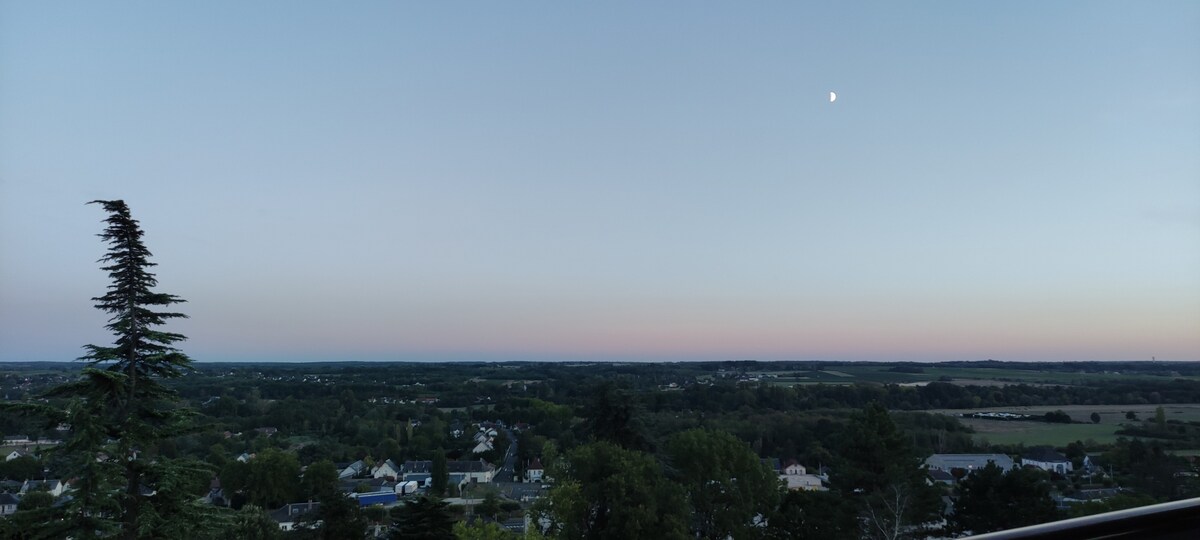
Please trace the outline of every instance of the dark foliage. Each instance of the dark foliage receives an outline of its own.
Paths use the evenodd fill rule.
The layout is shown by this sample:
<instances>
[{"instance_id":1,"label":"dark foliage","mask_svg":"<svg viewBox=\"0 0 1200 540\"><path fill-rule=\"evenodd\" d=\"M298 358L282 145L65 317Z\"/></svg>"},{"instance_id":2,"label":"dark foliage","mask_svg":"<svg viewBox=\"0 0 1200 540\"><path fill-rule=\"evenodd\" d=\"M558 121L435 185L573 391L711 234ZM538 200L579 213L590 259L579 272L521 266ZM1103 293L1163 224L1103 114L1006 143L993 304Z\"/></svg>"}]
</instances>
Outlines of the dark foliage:
<instances>
[{"instance_id":1,"label":"dark foliage","mask_svg":"<svg viewBox=\"0 0 1200 540\"><path fill-rule=\"evenodd\" d=\"M449 512L447 503L438 499L426 497L421 497L414 500L408 501L400 511L390 537L395 540L451 540L455 538L452 532L454 521Z\"/></svg>"},{"instance_id":2,"label":"dark foliage","mask_svg":"<svg viewBox=\"0 0 1200 540\"><path fill-rule=\"evenodd\" d=\"M1061 517L1049 495L1049 485L1041 471L1031 468L1019 468L1009 471L1003 471L992 462L987 467L973 472L962 480L951 521L954 528L959 531L977 534L1052 521Z\"/></svg>"}]
</instances>

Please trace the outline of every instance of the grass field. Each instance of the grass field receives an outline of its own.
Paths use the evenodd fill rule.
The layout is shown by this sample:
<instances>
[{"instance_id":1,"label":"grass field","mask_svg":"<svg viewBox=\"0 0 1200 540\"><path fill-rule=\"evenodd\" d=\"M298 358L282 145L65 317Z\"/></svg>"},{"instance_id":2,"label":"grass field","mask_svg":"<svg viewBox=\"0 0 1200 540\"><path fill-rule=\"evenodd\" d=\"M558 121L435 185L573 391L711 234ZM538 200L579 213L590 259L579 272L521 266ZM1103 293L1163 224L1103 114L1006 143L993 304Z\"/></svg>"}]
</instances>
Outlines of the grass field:
<instances>
[{"instance_id":1,"label":"grass field","mask_svg":"<svg viewBox=\"0 0 1200 540\"><path fill-rule=\"evenodd\" d=\"M1200 377L1189 376L1171 377L1143 374L1093 373L1044 370L921 366L925 373L902 373L890 371L888 366L868 365L839 365L836 370L809 371L761 372L755 374L777 374L776 383L797 383L801 384L863 382L884 384L925 383L947 378L954 384L969 385L1035 384L1052 385L1078 385L1103 381L1166 380L1177 378L1200 380Z\"/></svg>"},{"instance_id":2,"label":"grass field","mask_svg":"<svg viewBox=\"0 0 1200 540\"><path fill-rule=\"evenodd\" d=\"M1071 416L1074 421L1086 423L1066 424L1056 424L1041 422L1007 421L961 417L960 421L976 430L975 439L997 444L1014 444L1063 446L1074 441L1092 439L1100 443L1110 443L1117 439L1116 431L1122 424L1135 422L1126 419L1125 411L1134 411L1140 419L1153 419L1156 405L1070 405L1064 406L1017 407L962 410L940 409L927 412L957 416L965 412L980 412L995 411L1038 415L1057 410L1062 410ZM1200 419L1200 404L1163 405L1168 420L1194 421ZM1091 423L1090 416L1093 412L1100 413L1101 423Z\"/></svg>"},{"instance_id":3,"label":"grass field","mask_svg":"<svg viewBox=\"0 0 1200 540\"><path fill-rule=\"evenodd\" d=\"M1101 424L1053 424L1041 422L1004 421L969 419L964 419L963 423L972 426L977 432L974 437L978 441L986 441L993 444L1024 444L1028 446L1042 445L1063 446L1071 442L1091 439L1099 443L1111 443L1117 439L1114 426Z\"/></svg>"}]
</instances>

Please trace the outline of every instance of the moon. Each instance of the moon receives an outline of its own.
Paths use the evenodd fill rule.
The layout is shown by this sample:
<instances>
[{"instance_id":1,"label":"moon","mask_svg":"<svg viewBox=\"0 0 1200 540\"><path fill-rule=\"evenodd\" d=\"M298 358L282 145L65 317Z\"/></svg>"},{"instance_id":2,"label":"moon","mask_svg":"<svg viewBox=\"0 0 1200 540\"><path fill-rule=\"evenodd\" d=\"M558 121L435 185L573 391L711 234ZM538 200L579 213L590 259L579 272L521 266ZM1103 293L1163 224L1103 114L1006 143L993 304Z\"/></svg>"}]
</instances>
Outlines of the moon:
<instances>
[{"instance_id":1,"label":"moon","mask_svg":"<svg viewBox=\"0 0 1200 540\"><path fill-rule=\"evenodd\" d=\"M836 101L837 97L836 93L831 91L830 93L829 91L829 102L832 103Z\"/></svg>"}]
</instances>

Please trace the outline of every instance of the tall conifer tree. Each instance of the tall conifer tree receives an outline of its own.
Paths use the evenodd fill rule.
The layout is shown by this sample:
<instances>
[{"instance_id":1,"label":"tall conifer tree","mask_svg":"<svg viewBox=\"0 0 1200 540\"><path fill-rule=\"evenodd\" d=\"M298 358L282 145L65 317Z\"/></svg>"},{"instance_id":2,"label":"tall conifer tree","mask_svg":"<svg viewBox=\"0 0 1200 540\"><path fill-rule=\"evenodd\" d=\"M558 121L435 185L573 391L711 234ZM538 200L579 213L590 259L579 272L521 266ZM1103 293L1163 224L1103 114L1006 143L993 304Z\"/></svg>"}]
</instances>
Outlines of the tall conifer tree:
<instances>
[{"instance_id":1,"label":"tall conifer tree","mask_svg":"<svg viewBox=\"0 0 1200 540\"><path fill-rule=\"evenodd\" d=\"M206 469L196 462L168 459L153 455L160 442L186 432L190 411L179 407L176 393L162 382L180 376L190 368L190 359L173 345L185 339L184 335L159 330L168 320L185 316L164 308L184 301L176 296L152 291L157 284L149 251L142 242L143 233L124 201L96 201L108 214L106 229L99 235L110 247L101 261L111 280L107 293L93 299L97 308L111 316L106 326L115 336L112 346L86 345L87 354L79 359L89 363L77 381L54 388L48 396L70 400L67 409L51 418L69 423L72 433L60 448L75 480L73 493L60 522L77 538L120 536L130 538L171 536L172 532L195 536L205 529L196 525L213 517L196 503L190 487L209 478Z\"/></svg>"}]
</instances>

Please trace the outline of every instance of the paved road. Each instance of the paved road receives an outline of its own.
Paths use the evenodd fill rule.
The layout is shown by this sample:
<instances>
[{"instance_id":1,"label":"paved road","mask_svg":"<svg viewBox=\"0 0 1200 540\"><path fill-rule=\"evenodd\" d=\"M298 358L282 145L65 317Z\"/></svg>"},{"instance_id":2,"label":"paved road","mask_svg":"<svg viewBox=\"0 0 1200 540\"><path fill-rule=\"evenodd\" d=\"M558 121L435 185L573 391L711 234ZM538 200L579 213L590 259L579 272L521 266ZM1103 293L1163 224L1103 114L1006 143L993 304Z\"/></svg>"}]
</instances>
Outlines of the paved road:
<instances>
[{"instance_id":1,"label":"paved road","mask_svg":"<svg viewBox=\"0 0 1200 540\"><path fill-rule=\"evenodd\" d=\"M503 430L511 443L506 451L502 464L496 473L496 478L492 481L499 482L513 482L515 474L515 463L517 456L517 439L509 429L505 428Z\"/></svg>"}]
</instances>

